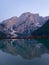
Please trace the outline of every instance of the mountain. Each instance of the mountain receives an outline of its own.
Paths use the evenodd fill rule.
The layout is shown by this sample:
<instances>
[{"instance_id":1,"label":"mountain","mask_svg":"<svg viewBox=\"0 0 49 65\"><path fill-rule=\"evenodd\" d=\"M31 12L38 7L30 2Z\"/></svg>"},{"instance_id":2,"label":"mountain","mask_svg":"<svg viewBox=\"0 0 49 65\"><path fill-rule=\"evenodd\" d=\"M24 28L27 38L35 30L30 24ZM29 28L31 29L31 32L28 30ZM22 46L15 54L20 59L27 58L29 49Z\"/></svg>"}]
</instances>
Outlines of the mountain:
<instances>
[{"instance_id":1,"label":"mountain","mask_svg":"<svg viewBox=\"0 0 49 65\"><path fill-rule=\"evenodd\" d=\"M28 31L29 34L31 29L32 31L33 29L33 31L37 29L43 25L44 23L44 19L40 16L38 15L40 14L33 14L29 12L25 13L23 13L19 18L18 16L18 21L16 25L15 24L15 29L13 29L21 33Z\"/></svg>"},{"instance_id":2,"label":"mountain","mask_svg":"<svg viewBox=\"0 0 49 65\"><path fill-rule=\"evenodd\" d=\"M12 17L6 20L2 21L2 25L3 23L5 25L7 29L16 24L18 19L17 16L13 16L15 17Z\"/></svg>"},{"instance_id":3,"label":"mountain","mask_svg":"<svg viewBox=\"0 0 49 65\"><path fill-rule=\"evenodd\" d=\"M0 23L0 33L2 33L0 36L1 39L3 35L4 38L8 37L12 36L11 35L11 29L13 26L14 25L17 23L17 18L18 20L17 16L15 16L10 18L6 20L5 20ZM12 30L12 32L13 32L13 31ZM6 36L7 37L5 37L5 36Z\"/></svg>"},{"instance_id":4,"label":"mountain","mask_svg":"<svg viewBox=\"0 0 49 65\"><path fill-rule=\"evenodd\" d=\"M0 23L0 32L3 32L6 33L8 35L8 34L12 36L15 36L16 35L16 36L19 35L19 38L20 36L28 36L28 35L33 35L33 34L36 35L36 34L38 35L39 34L40 35L41 33L38 32L37 30L39 30L41 27L45 26L46 23L48 26L47 21L49 19L49 16L43 17L42 16L39 16L39 14L33 14L33 13L27 12L22 14L21 16L18 17L16 16L10 18L6 20L2 21L2 23ZM46 28L47 29L46 27L45 28L43 28L43 30ZM37 33L36 32L37 31ZM42 30L41 30L42 31ZM35 32L35 33L34 33ZM38 34L37 34L38 33ZM42 34L43 34L43 33Z\"/></svg>"},{"instance_id":5,"label":"mountain","mask_svg":"<svg viewBox=\"0 0 49 65\"><path fill-rule=\"evenodd\" d=\"M30 32L36 30L44 25L49 18L48 16L46 17L39 16L39 14L35 14L28 12L24 13L22 15L18 17L18 21L17 24L14 25L13 28L15 31L25 34L30 34Z\"/></svg>"},{"instance_id":6,"label":"mountain","mask_svg":"<svg viewBox=\"0 0 49 65\"><path fill-rule=\"evenodd\" d=\"M45 19L43 20L47 21L49 18L49 16L47 16L43 18Z\"/></svg>"},{"instance_id":7,"label":"mountain","mask_svg":"<svg viewBox=\"0 0 49 65\"><path fill-rule=\"evenodd\" d=\"M32 31L32 35L37 36L49 36L49 20L47 21L46 22L42 27L41 27L33 32Z\"/></svg>"}]
</instances>

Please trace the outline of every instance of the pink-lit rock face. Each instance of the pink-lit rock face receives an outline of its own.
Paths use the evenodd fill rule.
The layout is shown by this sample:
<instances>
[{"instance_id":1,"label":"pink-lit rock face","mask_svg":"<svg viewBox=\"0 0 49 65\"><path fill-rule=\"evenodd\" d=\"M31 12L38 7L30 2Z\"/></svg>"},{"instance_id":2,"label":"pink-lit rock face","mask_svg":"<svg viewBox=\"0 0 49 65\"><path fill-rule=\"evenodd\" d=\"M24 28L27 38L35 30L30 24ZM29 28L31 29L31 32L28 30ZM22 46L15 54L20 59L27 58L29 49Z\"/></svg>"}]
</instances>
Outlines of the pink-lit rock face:
<instances>
[{"instance_id":1,"label":"pink-lit rock face","mask_svg":"<svg viewBox=\"0 0 49 65\"><path fill-rule=\"evenodd\" d=\"M22 14L22 15L18 17L18 21L16 25L17 29L16 28L17 31L22 33L23 32L27 30L29 31L32 30L32 31L37 29L39 27L44 23L44 19L40 16L38 15L40 14L33 14L29 12L25 13Z\"/></svg>"},{"instance_id":2,"label":"pink-lit rock face","mask_svg":"<svg viewBox=\"0 0 49 65\"><path fill-rule=\"evenodd\" d=\"M20 16L19 17L15 16L10 18L10 19L5 20L1 23L5 24L6 29L11 29L11 27L15 26L15 30L18 32L22 33L22 32L26 31L30 32L30 30L34 31L35 30L42 26L45 22L45 21L49 19L49 16L45 17L39 16L39 14L34 14L29 12L25 12L27 13L24 13ZM0 29L3 28L1 25Z\"/></svg>"},{"instance_id":3,"label":"pink-lit rock face","mask_svg":"<svg viewBox=\"0 0 49 65\"><path fill-rule=\"evenodd\" d=\"M18 20L17 16L13 16L15 17L12 17L9 19L3 21L3 23L7 26L5 27L9 28L15 24L17 23L17 18Z\"/></svg>"}]
</instances>

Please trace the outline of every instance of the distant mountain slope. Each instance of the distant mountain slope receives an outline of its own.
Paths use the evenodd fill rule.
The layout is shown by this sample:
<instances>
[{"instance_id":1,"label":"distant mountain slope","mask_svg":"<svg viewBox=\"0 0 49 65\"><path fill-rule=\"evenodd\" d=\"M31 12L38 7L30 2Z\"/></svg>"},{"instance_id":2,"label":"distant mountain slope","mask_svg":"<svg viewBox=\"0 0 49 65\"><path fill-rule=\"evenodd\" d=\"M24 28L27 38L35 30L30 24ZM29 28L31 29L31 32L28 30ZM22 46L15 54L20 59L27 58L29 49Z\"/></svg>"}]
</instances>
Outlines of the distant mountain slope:
<instances>
[{"instance_id":1,"label":"distant mountain slope","mask_svg":"<svg viewBox=\"0 0 49 65\"><path fill-rule=\"evenodd\" d=\"M8 28L9 28L17 23L17 18L18 20L17 16L13 16L15 17L12 17L6 20L2 21L3 24Z\"/></svg>"},{"instance_id":2,"label":"distant mountain slope","mask_svg":"<svg viewBox=\"0 0 49 65\"><path fill-rule=\"evenodd\" d=\"M49 36L49 19L42 27L38 29L33 32L32 31L32 35L37 36Z\"/></svg>"},{"instance_id":3,"label":"distant mountain slope","mask_svg":"<svg viewBox=\"0 0 49 65\"><path fill-rule=\"evenodd\" d=\"M49 16L45 17L39 16L39 14L34 14L29 12L25 12L27 13L24 13L20 16L19 17L15 16L3 21L2 20L2 24L4 24L7 29L10 29L12 26L12 29L22 33L23 32L27 30L28 30L29 33L31 29L33 32L35 30L42 26L45 22L46 21L49 19Z\"/></svg>"},{"instance_id":4,"label":"distant mountain slope","mask_svg":"<svg viewBox=\"0 0 49 65\"><path fill-rule=\"evenodd\" d=\"M38 15L40 14L33 14L29 12L25 13L23 13L18 19L18 21L16 25L15 26L15 30L21 33L25 32L27 29L29 34L31 29L32 31L33 29L33 31L37 29L43 25L44 23L44 19L40 16Z\"/></svg>"},{"instance_id":5,"label":"distant mountain slope","mask_svg":"<svg viewBox=\"0 0 49 65\"><path fill-rule=\"evenodd\" d=\"M0 23L0 32L3 32L6 33L8 35L9 33L11 35L14 36L15 34L16 36L19 35L19 38L20 36L28 36L28 35L49 35L49 22L48 22L49 20L48 19L49 19L49 16L43 17L42 16L39 16L39 14L33 14L34 13L26 12L26 13L24 13L21 16L17 17L17 16L15 16L9 19L2 21L2 23ZM47 20L48 20L48 21ZM47 31L47 32L46 32ZM15 33L16 32L16 33Z\"/></svg>"}]
</instances>

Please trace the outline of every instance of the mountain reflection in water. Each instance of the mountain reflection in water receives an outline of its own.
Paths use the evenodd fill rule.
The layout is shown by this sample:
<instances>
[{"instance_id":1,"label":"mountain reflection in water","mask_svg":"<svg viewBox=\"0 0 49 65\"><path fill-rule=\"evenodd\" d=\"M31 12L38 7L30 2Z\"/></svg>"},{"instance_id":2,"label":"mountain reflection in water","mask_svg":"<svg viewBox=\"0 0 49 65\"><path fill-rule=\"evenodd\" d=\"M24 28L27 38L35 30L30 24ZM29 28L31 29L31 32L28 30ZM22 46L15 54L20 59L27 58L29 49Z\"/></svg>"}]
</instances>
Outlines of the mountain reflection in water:
<instances>
[{"instance_id":1,"label":"mountain reflection in water","mask_svg":"<svg viewBox=\"0 0 49 65\"><path fill-rule=\"evenodd\" d=\"M10 54L17 57L18 55L22 57L22 58L26 60L30 60L31 61L33 59L37 58L38 56L38 58L42 55L46 53L49 54L49 40L47 39L7 39L5 40L0 40L0 50L5 53ZM14 64L13 63L13 65L14 65ZM34 63L34 65L35 65L35 64Z\"/></svg>"},{"instance_id":2,"label":"mountain reflection in water","mask_svg":"<svg viewBox=\"0 0 49 65\"><path fill-rule=\"evenodd\" d=\"M44 45L44 43L40 43L43 42L40 40L40 41L38 41L34 39L15 39L14 41L13 39L9 39L9 40L0 40L0 48L3 51L7 53L10 53L10 54L15 55L17 56L18 55L22 56L23 58L25 58L25 59L31 59L35 57L39 57L40 55L48 52L47 46ZM46 43L46 44L48 44ZM40 42L41 41L41 42Z\"/></svg>"}]
</instances>

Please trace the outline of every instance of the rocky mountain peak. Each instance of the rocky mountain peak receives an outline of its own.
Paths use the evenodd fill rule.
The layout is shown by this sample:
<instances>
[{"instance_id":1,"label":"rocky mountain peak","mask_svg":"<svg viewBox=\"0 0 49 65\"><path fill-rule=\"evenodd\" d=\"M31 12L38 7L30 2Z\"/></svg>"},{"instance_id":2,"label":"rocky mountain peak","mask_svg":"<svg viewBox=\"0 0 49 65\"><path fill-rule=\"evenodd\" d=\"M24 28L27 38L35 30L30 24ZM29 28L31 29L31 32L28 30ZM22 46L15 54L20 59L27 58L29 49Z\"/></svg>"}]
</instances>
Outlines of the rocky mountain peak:
<instances>
[{"instance_id":1,"label":"rocky mountain peak","mask_svg":"<svg viewBox=\"0 0 49 65\"><path fill-rule=\"evenodd\" d=\"M33 31L39 28L39 27L43 26L43 25L45 22L46 21L49 19L49 15L48 17L43 17L38 14L39 13L34 14L34 13L27 12L22 14L20 15L22 16L16 17L18 16L14 16L8 19L3 21L2 23L5 24L6 28L9 29L12 27L13 28L15 28L13 29L21 33L25 31L26 32L27 31L31 32L29 31Z\"/></svg>"}]
</instances>

